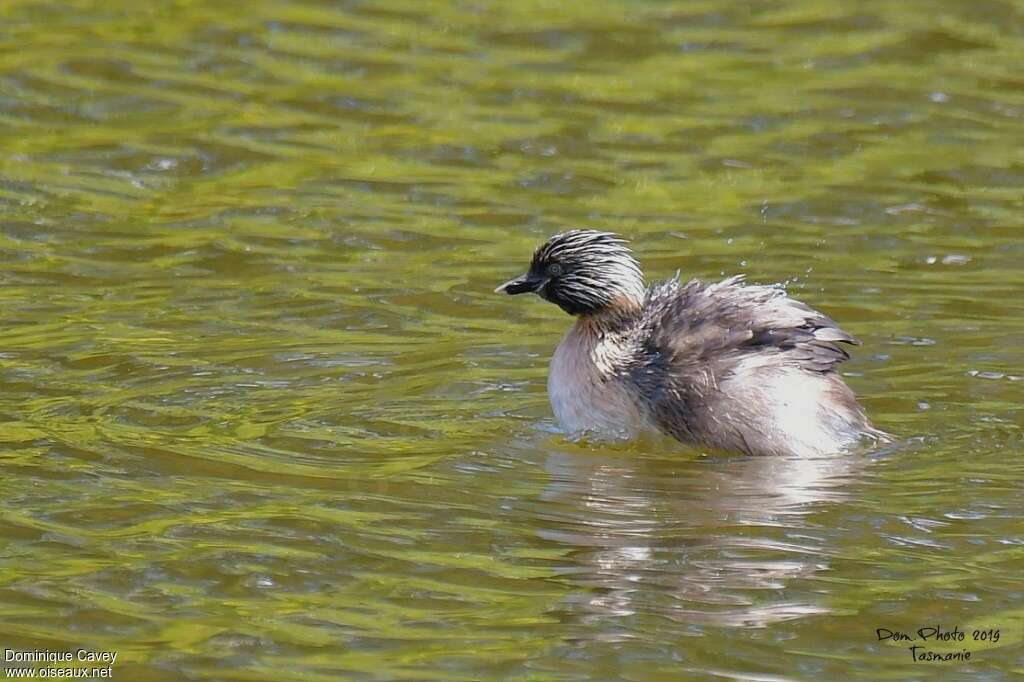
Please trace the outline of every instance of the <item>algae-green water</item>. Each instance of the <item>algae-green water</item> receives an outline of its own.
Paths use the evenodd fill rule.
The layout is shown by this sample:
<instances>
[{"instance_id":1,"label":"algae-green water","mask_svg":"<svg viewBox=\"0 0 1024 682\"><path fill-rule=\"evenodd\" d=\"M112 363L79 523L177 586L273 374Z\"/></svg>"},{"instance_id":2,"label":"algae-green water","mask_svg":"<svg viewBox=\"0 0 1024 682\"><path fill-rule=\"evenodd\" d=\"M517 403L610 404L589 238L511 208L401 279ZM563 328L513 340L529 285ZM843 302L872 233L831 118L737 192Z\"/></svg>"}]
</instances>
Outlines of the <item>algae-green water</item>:
<instances>
[{"instance_id":1,"label":"algae-green water","mask_svg":"<svg viewBox=\"0 0 1024 682\"><path fill-rule=\"evenodd\" d=\"M1024 2L902 0L598 1L44 2L12 0L0 12L0 650L16 652L117 651L113 680L1011 680L1024 675L1024 74ZM826 459L744 458L648 443L607 446L565 439L545 398L547 360L571 319L537 299L497 297L492 288L523 270L534 247L552 233L575 226L611 230L630 238L649 277L717 278L744 272L752 282L786 282L790 294L826 312L864 342L842 370L877 424L898 437L893 447ZM926 638L935 627L965 633L965 641ZM923 651L962 655L950 662L914 661Z\"/></svg>"}]
</instances>

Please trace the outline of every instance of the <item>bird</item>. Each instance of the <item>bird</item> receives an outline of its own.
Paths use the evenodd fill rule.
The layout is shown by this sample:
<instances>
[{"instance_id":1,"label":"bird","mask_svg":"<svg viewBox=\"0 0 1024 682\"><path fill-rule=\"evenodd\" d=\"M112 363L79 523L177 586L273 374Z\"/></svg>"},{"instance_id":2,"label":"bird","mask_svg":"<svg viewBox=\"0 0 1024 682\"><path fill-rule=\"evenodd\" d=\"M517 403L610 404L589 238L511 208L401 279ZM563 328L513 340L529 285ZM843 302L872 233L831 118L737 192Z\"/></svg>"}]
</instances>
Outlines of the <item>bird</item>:
<instances>
[{"instance_id":1,"label":"bird","mask_svg":"<svg viewBox=\"0 0 1024 682\"><path fill-rule=\"evenodd\" d=\"M494 292L512 295L534 293L576 318L551 357L547 388L554 416L570 437L600 441L633 439L645 432L663 433L688 446L742 454L814 457L847 451L863 441L889 441L889 435L874 427L836 368L850 357L845 347L861 343L826 315L788 296L783 286L747 284L742 274L711 283L694 278L683 284L678 276L646 286L641 268L626 240L614 233L588 229L575 229L555 234L535 250L526 273L499 286Z\"/></svg>"}]
</instances>

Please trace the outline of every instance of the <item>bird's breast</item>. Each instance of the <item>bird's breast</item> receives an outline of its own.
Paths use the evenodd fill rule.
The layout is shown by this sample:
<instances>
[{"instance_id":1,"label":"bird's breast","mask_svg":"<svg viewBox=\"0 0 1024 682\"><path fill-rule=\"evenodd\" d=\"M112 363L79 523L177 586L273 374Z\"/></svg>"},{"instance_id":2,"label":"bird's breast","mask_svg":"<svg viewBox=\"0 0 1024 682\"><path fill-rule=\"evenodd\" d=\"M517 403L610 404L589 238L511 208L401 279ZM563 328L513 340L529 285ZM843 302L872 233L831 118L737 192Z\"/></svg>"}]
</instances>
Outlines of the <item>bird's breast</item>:
<instances>
[{"instance_id":1,"label":"bird's breast","mask_svg":"<svg viewBox=\"0 0 1024 682\"><path fill-rule=\"evenodd\" d=\"M549 396L554 413L562 428L574 436L591 435L604 439L627 439L633 437L648 424L628 383L621 378L622 374L616 371L627 361L628 353L619 344L587 329L584 323L577 322L560 343L552 358L548 381Z\"/></svg>"}]
</instances>

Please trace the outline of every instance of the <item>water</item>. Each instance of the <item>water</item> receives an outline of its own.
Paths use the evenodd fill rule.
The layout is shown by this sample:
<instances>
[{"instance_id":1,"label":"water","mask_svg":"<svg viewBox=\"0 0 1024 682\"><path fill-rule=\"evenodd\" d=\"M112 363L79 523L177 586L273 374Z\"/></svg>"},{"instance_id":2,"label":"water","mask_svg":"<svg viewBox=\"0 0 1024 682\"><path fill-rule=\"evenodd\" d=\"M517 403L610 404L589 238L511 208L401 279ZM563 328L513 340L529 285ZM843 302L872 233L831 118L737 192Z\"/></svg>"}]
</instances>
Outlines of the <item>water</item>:
<instances>
[{"instance_id":1,"label":"water","mask_svg":"<svg viewBox=\"0 0 1024 682\"><path fill-rule=\"evenodd\" d=\"M114 680L432 679L611 680L1011 679L1024 672L1024 434L1024 295L1020 142L1024 137L1022 2L556 2L409 2L8 3L0 35L0 240L3 343L0 349L0 647L15 650L117 650ZM890 449L824 461L717 457L649 442L613 447L567 442L553 422L544 389L547 359L570 320L549 304L491 294L549 233L583 225L628 235L650 277L747 275L755 282L780 282L864 340L844 371L878 425L900 436ZM969 661L915 664L906 642L878 641L878 627L909 633L938 625L967 632L968 642L924 643L932 651L973 653ZM973 630L999 628L999 641L973 641Z\"/></svg>"}]
</instances>

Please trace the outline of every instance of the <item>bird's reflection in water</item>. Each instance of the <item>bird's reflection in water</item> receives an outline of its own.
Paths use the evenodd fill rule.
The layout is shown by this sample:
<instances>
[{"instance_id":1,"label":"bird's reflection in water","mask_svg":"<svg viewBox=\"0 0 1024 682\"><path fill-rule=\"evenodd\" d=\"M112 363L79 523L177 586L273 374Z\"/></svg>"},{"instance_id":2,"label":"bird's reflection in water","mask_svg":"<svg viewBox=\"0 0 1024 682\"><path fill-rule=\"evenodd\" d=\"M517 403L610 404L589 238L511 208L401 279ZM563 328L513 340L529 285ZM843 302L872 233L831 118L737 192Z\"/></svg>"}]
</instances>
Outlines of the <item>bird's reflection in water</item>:
<instances>
[{"instance_id":1,"label":"bird's reflection in water","mask_svg":"<svg viewBox=\"0 0 1024 682\"><path fill-rule=\"evenodd\" d=\"M617 639L611 618L650 615L664 616L687 626L757 627L827 611L820 594L796 579L811 576L829 566L829 529L824 521L832 504L844 499L844 490L865 458L854 454L820 459L728 457L705 459L656 458L633 451L596 454L569 446L551 451L545 464L550 478L537 512L543 515L541 537L569 548L563 577L580 586L563 606L583 625L601 623L601 639Z\"/></svg>"}]
</instances>

